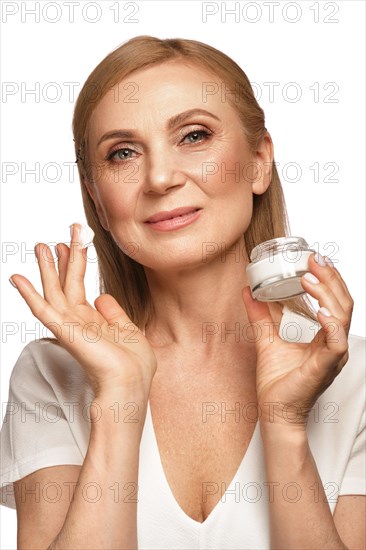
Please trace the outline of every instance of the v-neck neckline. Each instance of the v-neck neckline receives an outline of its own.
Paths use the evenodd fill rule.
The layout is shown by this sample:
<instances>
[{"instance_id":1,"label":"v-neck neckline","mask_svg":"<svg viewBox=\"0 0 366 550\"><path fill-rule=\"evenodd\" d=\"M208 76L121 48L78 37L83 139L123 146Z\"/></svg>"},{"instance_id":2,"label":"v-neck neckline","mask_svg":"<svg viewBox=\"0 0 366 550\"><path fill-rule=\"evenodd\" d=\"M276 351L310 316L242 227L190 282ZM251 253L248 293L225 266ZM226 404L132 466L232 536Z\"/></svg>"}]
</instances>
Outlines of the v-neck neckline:
<instances>
[{"instance_id":1,"label":"v-neck neckline","mask_svg":"<svg viewBox=\"0 0 366 550\"><path fill-rule=\"evenodd\" d=\"M183 509L178 502L172 490L165 473L157 440L150 407L150 400L148 400L147 413L146 421L148 421L152 436L154 448L158 460L161 476L168 492L170 500L172 501L180 514L188 521L200 527L206 525L211 519L211 518L217 514L220 507L220 503L226 498L228 491L232 489L232 486L235 482L245 462L249 461L253 452L253 448L255 447L258 436L259 426L259 421L257 420L250 440L243 457L234 475L226 489L226 490L221 496L219 500L203 522L198 521L190 517Z\"/></svg>"},{"instance_id":2,"label":"v-neck neckline","mask_svg":"<svg viewBox=\"0 0 366 550\"><path fill-rule=\"evenodd\" d=\"M175 496L166 477L157 440L151 412L150 405L150 397L147 403L147 413L145 423L149 421L149 426L153 440L153 444L158 461L161 477L166 487L170 500L171 500L181 516L187 521L200 528L207 525L219 512L220 504L231 489L244 465L250 461L254 452L254 449L258 449L259 425L259 420L257 419L251 438L239 465L225 492L221 496L217 503L203 522L200 522L192 518L182 509ZM285 316L287 316L290 311L286 305L283 305L282 314L279 329L279 334L282 334Z\"/></svg>"}]
</instances>

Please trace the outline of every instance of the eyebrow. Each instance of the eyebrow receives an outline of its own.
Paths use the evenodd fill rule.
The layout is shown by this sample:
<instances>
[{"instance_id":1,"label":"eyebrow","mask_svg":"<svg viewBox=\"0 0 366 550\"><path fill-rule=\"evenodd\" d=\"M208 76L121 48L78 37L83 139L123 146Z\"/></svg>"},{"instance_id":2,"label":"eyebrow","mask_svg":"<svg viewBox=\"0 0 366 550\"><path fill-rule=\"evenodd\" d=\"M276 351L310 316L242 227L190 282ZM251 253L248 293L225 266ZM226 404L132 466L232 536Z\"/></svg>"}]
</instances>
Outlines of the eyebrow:
<instances>
[{"instance_id":1,"label":"eyebrow","mask_svg":"<svg viewBox=\"0 0 366 550\"><path fill-rule=\"evenodd\" d=\"M170 130L179 124L183 123L187 119L193 116L198 115L204 115L209 116L219 121L221 120L217 116L210 112L199 108L191 109L173 116L167 122L167 129ZM104 141L115 138L131 138L135 137L135 130L125 129L127 130L113 130L104 134L99 140L97 145L98 147Z\"/></svg>"}]
</instances>

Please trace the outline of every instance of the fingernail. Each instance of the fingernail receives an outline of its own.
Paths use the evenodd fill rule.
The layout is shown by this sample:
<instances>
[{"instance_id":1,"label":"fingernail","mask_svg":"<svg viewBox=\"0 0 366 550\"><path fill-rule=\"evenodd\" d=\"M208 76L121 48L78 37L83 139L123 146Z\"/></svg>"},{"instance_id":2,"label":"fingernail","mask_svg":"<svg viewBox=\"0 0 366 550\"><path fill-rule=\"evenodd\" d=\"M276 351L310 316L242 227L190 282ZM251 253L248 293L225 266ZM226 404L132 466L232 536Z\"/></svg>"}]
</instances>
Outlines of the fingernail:
<instances>
[{"instance_id":1,"label":"fingernail","mask_svg":"<svg viewBox=\"0 0 366 550\"><path fill-rule=\"evenodd\" d=\"M324 256L324 260L325 260L327 265L330 267L334 267L334 265L330 258L328 256Z\"/></svg>"},{"instance_id":2,"label":"fingernail","mask_svg":"<svg viewBox=\"0 0 366 550\"><path fill-rule=\"evenodd\" d=\"M79 226L82 225L76 222L70 225L70 234L71 240L74 240L74 245L76 245L78 250L81 250L80 237L80 231ZM70 246L71 248L71 244L70 242ZM76 239L76 243L75 241Z\"/></svg>"},{"instance_id":3,"label":"fingernail","mask_svg":"<svg viewBox=\"0 0 366 550\"><path fill-rule=\"evenodd\" d=\"M306 273L304 276L304 278L308 281L313 284L318 284L320 282L319 279L312 274L310 273Z\"/></svg>"},{"instance_id":4,"label":"fingernail","mask_svg":"<svg viewBox=\"0 0 366 550\"><path fill-rule=\"evenodd\" d=\"M322 306L319 310L319 312L326 316L327 317L333 316L332 315L327 308L323 307Z\"/></svg>"},{"instance_id":5,"label":"fingernail","mask_svg":"<svg viewBox=\"0 0 366 550\"><path fill-rule=\"evenodd\" d=\"M12 279L10 276L9 281L14 288L18 288L17 287L15 283Z\"/></svg>"},{"instance_id":6,"label":"fingernail","mask_svg":"<svg viewBox=\"0 0 366 550\"><path fill-rule=\"evenodd\" d=\"M327 265L324 258L321 254L317 253L316 253L314 257L314 260L320 265L318 266L322 266L322 267Z\"/></svg>"}]
</instances>

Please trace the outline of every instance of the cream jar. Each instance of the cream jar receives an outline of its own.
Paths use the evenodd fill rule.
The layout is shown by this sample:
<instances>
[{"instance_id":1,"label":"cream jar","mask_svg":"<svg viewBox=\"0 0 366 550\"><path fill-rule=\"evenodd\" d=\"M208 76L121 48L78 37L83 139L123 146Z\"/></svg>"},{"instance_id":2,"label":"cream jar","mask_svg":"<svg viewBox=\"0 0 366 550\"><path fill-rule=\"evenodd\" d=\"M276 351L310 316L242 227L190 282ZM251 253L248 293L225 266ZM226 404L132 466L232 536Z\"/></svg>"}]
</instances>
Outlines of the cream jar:
<instances>
[{"instance_id":1,"label":"cream jar","mask_svg":"<svg viewBox=\"0 0 366 550\"><path fill-rule=\"evenodd\" d=\"M250 255L250 262L247 266L246 271L252 295L256 300L266 302L287 300L306 292L301 285L301 278L308 270L308 258L315 251L310 249L308 243L303 238L291 236L272 239L264 242L254 248Z\"/></svg>"}]
</instances>

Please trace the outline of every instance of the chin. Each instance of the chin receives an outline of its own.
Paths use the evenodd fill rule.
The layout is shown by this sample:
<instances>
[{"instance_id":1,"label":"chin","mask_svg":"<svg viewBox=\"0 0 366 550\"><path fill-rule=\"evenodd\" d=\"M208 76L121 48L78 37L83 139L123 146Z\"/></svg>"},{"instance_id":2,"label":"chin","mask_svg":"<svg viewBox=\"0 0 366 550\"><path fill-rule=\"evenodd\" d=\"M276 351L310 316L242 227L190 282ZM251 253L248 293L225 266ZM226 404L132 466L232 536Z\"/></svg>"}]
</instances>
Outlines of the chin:
<instances>
[{"instance_id":1,"label":"chin","mask_svg":"<svg viewBox=\"0 0 366 550\"><path fill-rule=\"evenodd\" d=\"M192 250L186 253L179 251L177 254L177 250L170 252L168 246L166 251L159 253L158 252L152 257L143 257L141 254L139 258L135 258L135 260L145 267L158 272L171 271L179 272L182 271L187 271L203 266L201 250L197 254L192 254Z\"/></svg>"}]
</instances>

